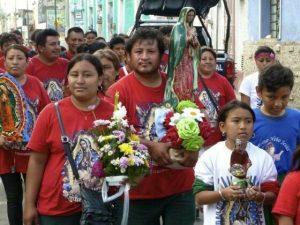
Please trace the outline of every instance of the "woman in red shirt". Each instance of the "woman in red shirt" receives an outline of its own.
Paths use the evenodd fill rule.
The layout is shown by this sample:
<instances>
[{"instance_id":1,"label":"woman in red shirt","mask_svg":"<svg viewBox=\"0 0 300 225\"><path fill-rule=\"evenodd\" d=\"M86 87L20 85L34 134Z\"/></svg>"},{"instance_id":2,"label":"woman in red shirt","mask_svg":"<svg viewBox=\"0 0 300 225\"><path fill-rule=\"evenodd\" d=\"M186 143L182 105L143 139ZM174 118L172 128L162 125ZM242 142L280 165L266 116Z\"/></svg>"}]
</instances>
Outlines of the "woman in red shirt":
<instances>
[{"instance_id":1,"label":"woman in red shirt","mask_svg":"<svg viewBox=\"0 0 300 225\"><path fill-rule=\"evenodd\" d=\"M101 90L104 94L110 86L114 83L116 82L118 74L119 67L120 63L118 57L115 52L109 49L102 49L104 50L99 50L94 53L93 55L97 57L101 63L103 67L103 81L101 85Z\"/></svg>"},{"instance_id":2,"label":"woman in red shirt","mask_svg":"<svg viewBox=\"0 0 300 225\"><path fill-rule=\"evenodd\" d=\"M42 225L46 224L61 225L79 225L81 214L81 206L80 202L71 201L69 197L70 189L75 190L69 185L74 178L72 173L67 173L65 169L66 158L61 139L61 133L54 105L53 103L47 106L41 113L34 128L31 138L27 146L31 151L27 174L25 199L24 222L25 225L30 225L34 222ZM102 81L102 67L99 61L95 56L88 54L79 54L70 61L68 68L68 85L71 95L58 102L66 135L74 142L80 133L89 130L93 125L93 121L100 119L110 119L113 112L113 105L100 98L97 93L98 87Z\"/></svg>"},{"instance_id":3,"label":"woman in red shirt","mask_svg":"<svg viewBox=\"0 0 300 225\"><path fill-rule=\"evenodd\" d=\"M13 146L13 142L8 142L6 136L0 135L2 140L0 144L0 175L4 186L7 199L7 208L8 218L10 225L22 225L22 203L23 199L22 176L25 180L25 173L26 173L29 155L28 151L20 151ZM35 77L28 75L24 73L28 62L27 50L23 46L14 44L16 45L10 45L6 50L4 54L4 64L7 72L3 76L11 77L11 81L15 77L15 82L20 85L21 91L24 92L26 104L20 104L24 106L22 110L27 110L28 114L28 118L26 120L29 128L28 133L30 135L35 121L39 113L50 101L48 96L40 81ZM12 115L19 115L20 109L10 104L7 106L11 109ZM10 120L10 124L15 125L15 119ZM13 99L9 98L9 101L13 102ZM3 133L3 126L1 131ZM7 150L8 147L11 150ZM25 105L29 106L25 107Z\"/></svg>"},{"instance_id":4,"label":"woman in red shirt","mask_svg":"<svg viewBox=\"0 0 300 225\"><path fill-rule=\"evenodd\" d=\"M217 120L218 116L218 113L225 104L235 99L236 99L234 91L231 85L227 79L221 75L216 72L216 60L217 56L214 50L205 46L200 49L200 62L198 68L198 87L195 92L195 102L199 107L205 115L208 122L207 133L204 138L205 140L205 147L207 148L215 144L221 140L221 133L219 129Z\"/></svg>"},{"instance_id":5,"label":"woman in red shirt","mask_svg":"<svg viewBox=\"0 0 300 225\"><path fill-rule=\"evenodd\" d=\"M288 174L284 180L279 193L277 200L275 204L272 212L278 216L278 225L300 225L300 148L299 146L294 155L293 162L293 166L294 170Z\"/></svg>"}]
</instances>

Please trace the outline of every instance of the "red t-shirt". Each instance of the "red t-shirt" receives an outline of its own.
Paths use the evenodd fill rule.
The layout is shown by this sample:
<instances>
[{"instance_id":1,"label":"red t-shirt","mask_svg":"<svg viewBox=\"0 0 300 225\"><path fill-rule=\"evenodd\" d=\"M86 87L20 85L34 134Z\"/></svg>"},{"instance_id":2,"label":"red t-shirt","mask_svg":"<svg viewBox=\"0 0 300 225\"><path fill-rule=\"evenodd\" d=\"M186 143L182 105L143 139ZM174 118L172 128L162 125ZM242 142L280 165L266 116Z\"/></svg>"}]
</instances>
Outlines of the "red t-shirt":
<instances>
[{"instance_id":1,"label":"red t-shirt","mask_svg":"<svg viewBox=\"0 0 300 225\"><path fill-rule=\"evenodd\" d=\"M50 101L50 100L40 81L36 78L27 74L27 81L22 87L26 96L29 107L30 114L33 123L35 122L37 117L39 113ZM0 149L0 174L11 173L13 166L17 172L26 173L29 156L29 154L24 152ZM30 129L33 130L33 124L30 124Z\"/></svg>"},{"instance_id":2,"label":"red t-shirt","mask_svg":"<svg viewBox=\"0 0 300 225\"><path fill-rule=\"evenodd\" d=\"M216 143L221 140L221 133L217 122L218 114L215 108L208 95L207 95L202 83L198 77L198 88L195 93L195 102L198 106L204 113L206 117L210 124L211 130L210 128L209 134L205 141L205 147L210 146ZM215 72L211 77L207 79L203 78L204 81L211 94L214 98L219 110L227 103L236 98L234 91L231 85L226 78Z\"/></svg>"},{"instance_id":3,"label":"red t-shirt","mask_svg":"<svg viewBox=\"0 0 300 225\"><path fill-rule=\"evenodd\" d=\"M127 66L126 65L124 66L119 68L118 73L118 79L120 79L128 75L129 74Z\"/></svg>"},{"instance_id":4,"label":"red t-shirt","mask_svg":"<svg viewBox=\"0 0 300 225\"><path fill-rule=\"evenodd\" d=\"M275 214L281 215L293 218L294 222L295 225L299 225L300 223L300 171L295 171L297 172L292 172L288 174L284 180L272 212Z\"/></svg>"},{"instance_id":5,"label":"red t-shirt","mask_svg":"<svg viewBox=\"0 0 300 225\"><path fill-rule=\"evenodd\" d=\"M74 54L72 53L68 50L68 51L63 52L61 55L61 57L67 59L67 60L71 60L73 58Z\"/></svg>"},{"instance_id":6,"label":"red t-shirt","mask_svg":"<svg viewBox=\"0 0 300 225\"><path fill-rule=\"evenodd\" d=\"M4 71L7 69L5 69L4 60L4 56L1 56L0 59L0 69Z\"/></svg>"},{"instance_id":7,"label":"red t-shirt","mask_svg":"<svg viewBox=\"0 0 300 225\"><path fill-rule=\"evenodd\" d=\"M164 72L168 71L167 70L168 63L169 57L169 52L167 49L163 54L160 65L160 70Z\"/></svg>"},{"instance_id":8,"label":"red t-shirt","mask_svg":"<svg viewBox=\"0 0 300 225\"><path fill-rule=\"evenodd\" d=\"M76 202L70 202L63 197L62 176L63 167L66 159L62 143L61 142L61 132L59 126L58 119L55 111L54 104L49 104L40 114L38 118L28 145L27 146L31 151L49 154L42 180L38 197L38 212L42 215L71 215L81 210L81 204ZM93 113L90 111L81 111L76 108L71 101L70 97L67 97L59 102L59 105L62 116L62 118L67 135L72 139L81 131L91 128L94 120L97 119L110 119L113 112L113 105L101 99L100 103L96 108Z\"/></svg>"},{"instance_id":9,"label":"red t-shirt","mask_svg":"<svg viewBox=\"0 0 300 225\"><path fill-rule=\"evenodd\" d=\"M156 105L162 103L163 99L166 82L166 75L162 73L162 82L160 86L156 87L149 87L145 86L138 80L133 72L123 78L111 86L106 93L107 96L113 97L115 92L118 91L120 96L120 100L127 110L127 116L130 124L134 125L137 130L141 133L143 133L146 126L147 118L151 108ZM175 170L167 168L154 166L153 170L151 175L144 178L138 186L131 190L130 195L131 199L148 199L161 198L191 190L194 179L194 173L192 168L179 170Z\"/></svg>"},{"instance_id":10,"label":"red t-shirt","mask_svg":"<svg viewBox=\"0 0 300 225\"><path fill-rule=\"evenodd\" d=\"M26 70L26 73L36 77L41 81L42 81L51 101L57 101L63 98L63 91L62 86L67 74L67 70L68 60L63 58L58 58L53 64L49 65L46 64L41 61L38 56L34 56L30 61Z\"/></svg>"}]
</instances>

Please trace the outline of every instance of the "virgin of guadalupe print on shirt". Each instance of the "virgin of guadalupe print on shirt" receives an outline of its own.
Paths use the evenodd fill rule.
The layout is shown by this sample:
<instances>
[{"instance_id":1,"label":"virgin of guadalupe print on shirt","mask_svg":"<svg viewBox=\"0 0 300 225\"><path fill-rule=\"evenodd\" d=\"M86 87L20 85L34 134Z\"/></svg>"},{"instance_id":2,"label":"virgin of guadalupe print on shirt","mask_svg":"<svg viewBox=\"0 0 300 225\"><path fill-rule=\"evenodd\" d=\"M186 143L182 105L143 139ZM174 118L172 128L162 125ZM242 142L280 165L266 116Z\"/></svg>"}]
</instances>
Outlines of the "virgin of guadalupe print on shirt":
<instances>
[{"instance_id":1,"label":"virgin of guadalupe print on shirt","mask_svg":"<svg viewBox=\"0 0 300 225\"><path fill-rule=\"evenodd\" d=\"M48 80L45 84L45 88L51 101L54 102L61 100L63 97L63 92L61 83L58 80L54 79L50 79L52 80Z\"/></svg>"},{"instance_id":2,"label":"virgin of guadalupe print on shirt","mask_svg":"<svg viewBox=\"0 0 300 225\"><path fill-rule=\"evenodd\" d=\"M29 120L32 121L29 126L29 135L31 136L32 131L33 129L34 123L36 120L38 115L38 111L39 99L37 98L33 101L31 101L28 97L27 99L28 104L29 108L29 110L28 117L29 115Z\"/></svg>"},{"instance_id":3,"label":"virgin of guadalupe print on shirt","mask_svg":"<svg viewBox=\"0 0 300 225\"><path fill-rule=\"evenodd\" d=\"M78 171L80 180L86 188L97 191L101 190L103 180L93 174L93 168L100 158L100 156L97 151L97 144L93 136L87 132L79 132L72 146L72 155L75 162L76 167ZM81 200L79 185L73 174L70 164L67 159L63 168L62 174L63 180L63 196L67 198L69 201L73 201L80 202Z\"/></svg>"},{"instance_id":4,"label":"virgin of guadalupe print on shirt","mask_svg":"<svg viewBox=\"0 0 300 225\"><path fill-rule=\"evenodd\" d=\"M217 127L218 123L217 124L218 114L217 110L212 102L209 97L205 89L204 89L199 93L198 94L196 90L196 96L198 96L198 99L196 100L199 100L205 108L203 109L202 110L211 125L211 127ZM220 93L215 93L211 90L209 88L209 90L211 94L214 98L216 100L216 104L218 104L220 95Z\"/></svg>"},{"instance_id":5,"label":"virgin of guadalupe print on shirt","mask_svg":"<svg viewBox=\"0 0 300 225\"><path fill-rule=\"evenodd\" d=\"M12 149L9 144L18 145L28 142L29 136L29 129L28 110L28 106L24 92L22 88L14 77L7 73L0 75L0 132L6 139L7 146L3 146L7 149Z\"/></svg>"},{"instance_id":6,"label":"virgin of guadalupe print on shirt","mask_svg":"<svg viewBox=\"0 0 300 225\"><path fill-rule=\"evenodd\" d=\"M263 225L263 212L260 204L254 201L245 200L241 200L227 201L219 201L216 206L216 224L219 225ZM232 176L222 177L219 179L221 188L225 188L232 185ZM256 176L252 177L248 177L249 186L260 186L257 182L258 180Z\"/></svg>"}]
</instances>

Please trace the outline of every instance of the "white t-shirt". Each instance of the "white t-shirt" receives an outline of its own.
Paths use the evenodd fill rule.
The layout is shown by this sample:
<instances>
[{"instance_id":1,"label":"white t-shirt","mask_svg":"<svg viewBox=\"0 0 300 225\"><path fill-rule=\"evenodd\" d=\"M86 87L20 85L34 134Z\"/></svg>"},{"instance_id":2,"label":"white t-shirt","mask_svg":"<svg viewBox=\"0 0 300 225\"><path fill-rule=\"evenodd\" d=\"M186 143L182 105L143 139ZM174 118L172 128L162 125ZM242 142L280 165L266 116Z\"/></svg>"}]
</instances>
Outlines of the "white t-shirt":
<instances>
[{"instance_id":1,"label":"white t-shirt","mask_svg":"<svg viewBox=\"0 0 300 225\"><path fill-rule=\"evenodd\" d=\"M203 153L197 163L195 170L195 174L196 178L208 185L213 186L215 191L230 186L232 183L232 176L229 171L230 165L230 161L232 150L228 149L225 144L225 140L216 144ZM247 225L265 225L265 222L262 205L257 203L254 201L241 200L239 201L220 201L214 204L204 205L204 225L212 225L233 224L238 215L243 215L243 219ZM251 185L260 187L261 184L268 181L276 181L277 177L277 172L273 161L271 157L268 153L249 142L247 146L246 150L252 163L251 167L247 170L247 177L251 184ZM230 223L226 223L225 221L230 221Z\"/></svg>"},{"instance_id":2,"label":"white t-shirt","mask_svg":"<svg viewBox=\"0 0 300 225\"><path fill-rule=\"evenodd\" d=\"M259 74L260 73L256 72L254 73L249 75L245 77L242 81L240 86L239 93L241 93L249 97L250 99L250 105L252 109L257 108L259 108L262 104L262 103L261 99L257 96L256 87L258 86Z\"/></svg>"}]
</instances>

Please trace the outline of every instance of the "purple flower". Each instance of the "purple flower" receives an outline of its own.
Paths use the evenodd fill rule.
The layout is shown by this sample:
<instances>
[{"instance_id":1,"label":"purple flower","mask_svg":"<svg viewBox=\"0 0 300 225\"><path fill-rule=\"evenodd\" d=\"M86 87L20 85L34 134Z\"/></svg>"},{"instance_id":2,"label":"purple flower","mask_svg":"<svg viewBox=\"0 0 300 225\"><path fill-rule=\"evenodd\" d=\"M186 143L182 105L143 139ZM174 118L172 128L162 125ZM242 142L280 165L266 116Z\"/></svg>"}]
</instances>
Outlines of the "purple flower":
<instances>
[{"instance_id":1,"label":"purple flower","mask_svg":"<svg viewBox=\"0 0 300 225\"><path fill-rule=\"evenodd\" d=\"M147 151L148 149L145 145L141 144L137 144L136 149L139 151Z\"/></svg>"},{"instance_id":2,"label":"purple flower","mask_svg":"<svg viewBox=\"0 0 300 225\"><path fill-rule=\"evenodd\" d=\"M134 156L135 165L138 166L142 165L143 164L143 160L141 160L138 156Z\"/></svg>"},{"instance_id":3,"label":"purple flower","mask_svg":"<svg viewBox=\"0 0 300 225\"><path fill-rule=\"evenodd\" d=\"M111 133L114 135L118 138L119 142L121 143L125 141L125 133L123 131L115 130Z\"/></svg>"},{"instance_id":4,"label":"purple flower","mask_svg":"<svg viewBox=\"0 0 300 225\"><path fill-rule=\"evenodd\" d=\"M103 165L98 159L94 164L92 168L92 176L99 177L103 177L105 176L103 168Z\"/></svg>"},{"instance_id":5,"label":"purple flower","mask_svg":"<svg viewBox=\"0 0 300 225\"><path fill-rule=\"evenodd\" d=\"M121 157L119 163L120 168L122 168L126 169L129 165L129 161L127 157Z\"/></svg>"}]
</instances>

